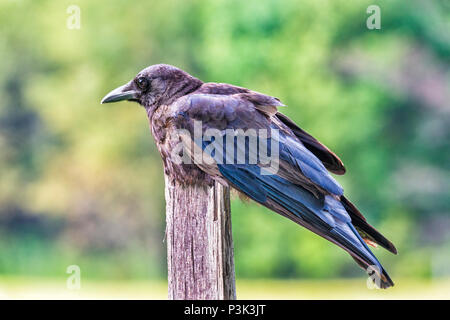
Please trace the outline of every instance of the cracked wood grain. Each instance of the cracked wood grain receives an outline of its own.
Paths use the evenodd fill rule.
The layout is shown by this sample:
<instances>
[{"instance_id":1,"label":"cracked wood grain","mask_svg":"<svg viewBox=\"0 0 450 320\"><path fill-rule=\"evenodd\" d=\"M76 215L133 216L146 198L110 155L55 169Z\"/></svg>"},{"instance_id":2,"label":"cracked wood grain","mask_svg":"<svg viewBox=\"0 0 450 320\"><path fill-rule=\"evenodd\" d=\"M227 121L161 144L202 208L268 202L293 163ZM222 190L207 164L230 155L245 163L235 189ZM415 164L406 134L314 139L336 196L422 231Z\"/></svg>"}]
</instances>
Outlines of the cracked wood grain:
<instances>
[{"instance_id":1,"label":"cracked wood grain","mask_svg":"<svg viewBox=\"0 0 450 320\"><path fill-rule=\"evenodd\" d=\"M169 299L224 300L236 299L234 265L234 256L231 225L229 189L216 182L213 186L201 186L197 185L183 186L173 179L165 175L166 186L165 190L166 204L166 225Z\"/></svg>"}]
</instances>

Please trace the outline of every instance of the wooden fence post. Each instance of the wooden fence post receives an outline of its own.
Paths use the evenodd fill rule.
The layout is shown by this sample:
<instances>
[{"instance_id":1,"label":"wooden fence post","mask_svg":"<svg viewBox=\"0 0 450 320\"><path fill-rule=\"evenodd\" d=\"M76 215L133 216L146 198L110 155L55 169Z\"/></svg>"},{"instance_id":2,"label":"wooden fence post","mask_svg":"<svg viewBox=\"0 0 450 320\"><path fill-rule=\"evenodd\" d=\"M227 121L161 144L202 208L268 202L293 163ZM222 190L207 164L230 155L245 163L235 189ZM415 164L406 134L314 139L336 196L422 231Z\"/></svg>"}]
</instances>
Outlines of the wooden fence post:
<instances>
[{"instance_id":1,"label":"wooden fence post","mask_svg":"<svg viewBox=\"0 0 450 320\"><path fill-rule=\"evenodd\" d=\"M233 246L231 225L229 188L223 186L216 182L214 186L194 186L184 187L169 177L165 175L166 219L166 229L168 269L168 295L169 299L225 300L236 299Z\"/></svg>"}]
</instances>

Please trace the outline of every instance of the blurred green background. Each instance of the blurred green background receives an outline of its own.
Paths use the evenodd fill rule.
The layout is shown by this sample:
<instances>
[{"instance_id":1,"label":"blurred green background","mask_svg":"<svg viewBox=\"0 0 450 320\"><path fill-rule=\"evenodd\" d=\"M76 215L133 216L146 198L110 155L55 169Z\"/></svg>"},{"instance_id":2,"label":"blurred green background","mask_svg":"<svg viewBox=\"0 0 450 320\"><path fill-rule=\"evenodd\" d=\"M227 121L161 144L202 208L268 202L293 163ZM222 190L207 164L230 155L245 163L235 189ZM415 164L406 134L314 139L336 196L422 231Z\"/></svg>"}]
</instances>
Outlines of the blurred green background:
<instances>
[{"instance_id":1,"label":"blurred green background","mask_svg":"<svg viewBox=\"0 0 450 320\"><path fill-rule=\"evenodd\" d=\"M373 250L398 285L389 292L367 292L365 274L344 251L291 222L253 203L232 202L232 213L238 297L300 298L391 297L450 297L450 32L450 1L417 0L346 1L342 0L156 1L72 1L0 0L0 297L63 297L67 265L79 265L82 273L81 297L165 297L166 263L164 237L164 185L161 161L150 134L144 110L136 104L99 105L99 101L107 92L131 79L138 71L151 64L164 63L173 64L206 81L231 83L278 97L287 105L282 111L341 156L348 174L336 178L373 225L396 244L399 254L394 256L381 249ZM375 2L381 9L381 31L366 28L367 7ZM79 5L81 16L80 29L68 29L69 5Z\"/></svg>"}]
</instances>

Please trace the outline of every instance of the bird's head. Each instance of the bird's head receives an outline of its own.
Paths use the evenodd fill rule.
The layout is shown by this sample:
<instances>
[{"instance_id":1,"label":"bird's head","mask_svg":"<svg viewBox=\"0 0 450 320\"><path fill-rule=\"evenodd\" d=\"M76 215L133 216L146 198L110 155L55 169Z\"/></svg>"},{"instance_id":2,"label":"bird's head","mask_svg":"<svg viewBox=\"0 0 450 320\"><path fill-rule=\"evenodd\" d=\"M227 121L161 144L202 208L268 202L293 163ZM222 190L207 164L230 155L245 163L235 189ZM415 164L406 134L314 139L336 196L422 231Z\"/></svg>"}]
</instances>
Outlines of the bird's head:
<instances>
[{"instance_id":1,"label":"bird's head","mask_svg":"<svg viewBox=\"0 0 450 320\"><path fill-rule=\"evenodd\" d=\"M131 81L115 89L109 93L102 99L101 103L108 103L126 100L137 102L146 108L156 108L161 105L165 104L169 104L177 98L193 91L200 87L202 82L180 69L170 65L162 64L156 64L148 67L139 72Z\"/></svg>"}]
</instances>

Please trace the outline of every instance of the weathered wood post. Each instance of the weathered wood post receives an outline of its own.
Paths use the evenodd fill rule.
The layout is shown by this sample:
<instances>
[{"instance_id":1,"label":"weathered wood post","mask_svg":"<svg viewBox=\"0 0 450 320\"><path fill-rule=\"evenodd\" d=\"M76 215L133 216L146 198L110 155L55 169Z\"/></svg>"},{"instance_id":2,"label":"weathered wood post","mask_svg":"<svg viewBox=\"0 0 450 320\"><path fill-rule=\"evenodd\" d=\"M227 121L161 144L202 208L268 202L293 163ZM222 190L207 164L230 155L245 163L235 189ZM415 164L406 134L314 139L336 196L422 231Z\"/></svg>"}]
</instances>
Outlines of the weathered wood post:
<instances>
[{"instance_id":1,"label":"weathered wood post","mask_svg":"<svg viewBox=\"0 0 450 320\"><path fill-rule=\"evenodd\" d=\"M220 300L236 299L234 264L234 256L231 225L230 206L230 194L229 189L216 182L214 186L194 186L184 187L166 175L165 179L166 217L166 231L168 262L168 299L190 299L207 300L216 299Z\"/></svg>"}]
</instances>

